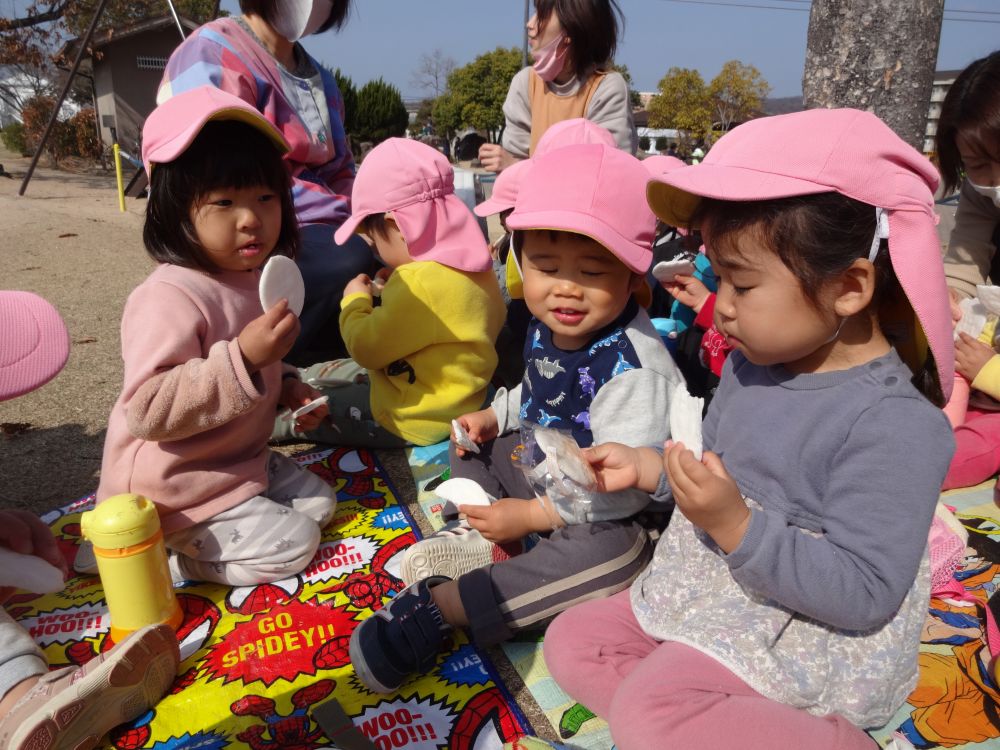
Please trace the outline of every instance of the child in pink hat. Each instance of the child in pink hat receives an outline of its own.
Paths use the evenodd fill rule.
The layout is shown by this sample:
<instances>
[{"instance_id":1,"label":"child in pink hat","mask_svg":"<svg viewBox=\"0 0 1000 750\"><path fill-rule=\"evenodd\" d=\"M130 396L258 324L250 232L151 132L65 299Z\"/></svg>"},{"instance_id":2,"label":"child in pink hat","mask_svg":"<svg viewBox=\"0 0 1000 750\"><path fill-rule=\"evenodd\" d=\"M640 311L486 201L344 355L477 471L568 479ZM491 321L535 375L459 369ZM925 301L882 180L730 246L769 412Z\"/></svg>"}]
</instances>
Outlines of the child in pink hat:
<instances>
[{"instance_id":1,"label":"child in pink hat","mask_svg":"<svg viewBox=\"0 0 1000 750\"><path fill-rule=\"evenodd\" d=\"M654 218L644 200L648 176L638 159L606 145L578 144L535 156L508 220L523 273L524 298L533 317L524 346L526 366L522 382L512 390L499 389L489 408L463 414L458 421L477 446L478 454L452 446L451 476L477 481L488 494L501 499L490 505L459 505L467 519L407 549L401 564L401 576L408 587L353 631L350 652L357 675L372 691L393 692L412 674L428 671L455 627L465 626L479 645L494 645L525 629L543 627L554 614L575 603L624 590L648 563L654 546L648 529L661 527L663 514L646 514L650 493L629 488L609 493L590 491L588 512L538 496L522 472L511 463L511 452L523 440L521 429L537 424L562 430L583 446L610 439L633 445L659 445L668 435L667 413L681 376L633 293L641 288L651 259ZM533 531L546 534L531 550L511 557Z\"/></svg>"},{"instance_id":2,"label":"child in pink hat","mask_svg":"<svg viewBox=\"0 0 1000 750\"><path fill-rule=\"evenodd\" d=\"M278 425L276 437L307 439L341 445L380 447L435 444L450 435L450 420L482 404L498 361L494 345L504 319L504 308L487 243L472 213L454 193L454 175L451 165L437 150L414 140L391 138L375 147L364 159L354 184L352 216L338 229L334 239L343 245L355 232L362 234L386 267L375 280L362 273L347 284L341 304L340 330L351 358L316 364L302 371L302 377L329 397L329 416L313 429L304 431Z\"/></svg>"},{"instance_id":3,"label":"child in pink hat","mask_svg":"<svg viewBox=\"0 0 1000 750\"><path fill-rule=\"evenodd\" d=\"M677 504L671 523L659 540L653 561L628 591L575 607L554 620L545 641L545 661L560 686L606 721L620 750L655 747L872 748L872 740L862 729L885 725L916 685L918 647L929 595L927 535L955 441L940 409L952 379L951 319L934 217L935 168L873 114L853 110L816 110L750 121L721 138L701 164L666 174L648 186L648 201L662 221L700 228L720 283L714 321L733 349L701 430L657 450L608 444L594 446L588 456L607 491L636 487Z\"/></svg>"},{"instance_id":4,"label":"child in pink hat","mask_svg":"<svg viewBox=\"0 0 1000 750\"><path fill-rule=\"evenodd\" d=\"M71 667L50 671L47 659L28 632L0 607L0 746L6 750L66 747L89 750L98 746L105 734L119 724L136 718L169 689L179 663L178 643L172 629L166 625L150 626L135 632L115 647L79 668ZM0 352L4 353L0 368L0 401L11 399L39 388L58 374L69 355L69 336L59 313L46 300L24 291L0 291ZM65 575L68 568L49 527L29 511L0 509L0 548L25 556L23 565L7 564L0 570L0 605L25 583L24 566L42 561ZM51 588L36 593L53 593Z\"/></svg>"},{"instance_id":5,"label":"child in pink hat","mask_svg":"<svg viewBox=\"0 0 1000 750\"><path fill-rule=\"evenodd\" d=\"M331 486L267 446L278 407L298 408L320 395L281 361L295 340L300 325L286 298L262 310L258 286L262 267L271 254L295 255L298 239L287 171L281 157L288 146L278 131L254 109L232 94L207 86L184 92L159 105L147 118L143 131L143 159L150 174L150 193L143 236L147 252L159 264L126 300L122 321L123 388L110 414L97 501L125 492L143 494L157 505L174 580L205 580L236 585L253 585L292 576L309 564L336 503ZM301 417L304 426L322 417L322 410Z\"/></svg>"}]
</instances>

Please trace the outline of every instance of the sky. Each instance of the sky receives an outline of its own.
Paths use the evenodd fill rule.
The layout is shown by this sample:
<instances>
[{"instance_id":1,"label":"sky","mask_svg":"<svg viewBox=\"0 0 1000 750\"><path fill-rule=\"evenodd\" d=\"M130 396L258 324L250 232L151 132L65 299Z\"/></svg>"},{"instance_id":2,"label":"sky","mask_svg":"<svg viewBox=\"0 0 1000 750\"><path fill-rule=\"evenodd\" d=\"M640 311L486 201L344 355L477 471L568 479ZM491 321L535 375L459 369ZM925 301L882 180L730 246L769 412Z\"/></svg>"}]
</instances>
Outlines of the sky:
<instances>
[{"instance_id":1,"label":"sky","mask_svg":"<svg viewBox=\"0 0 1000 750\"><path fill-rule=\"evenodd\" d=\"M808 20L809 0L617 0L627 19L616 61L627 65L638 91L655 91L658 81L672 66L698 68L706 82L715 76L724 62L733 59L756 66L772 87L771 96L800 96ZM524 19L524 0L354 0L352 15L343 30L306 38L304 45L320 61L349 75L357 86L380 76L397 87L406 98L419 98L427 94L412 84L412 71L424 56L438 49L461 65L498 46L521 48ZM1000 47L1000 4L995 0L946 0L946 17L963 17L977 22L944 21L937 69L958 69ZM0 16L10 16L25 7L28 0L0 0ZM222 8L238 14L237 0L223 0ZM983 15L963 14L962 10L989 11ZM738 4L770 7L731 7Z\"/></svg>"},{"instance_id":2,"label":"sky","mask_svg":"<svg viewBox=\"0 0 1000 750\"><path fill-rule=\"evenodd\" d=\"M735 7L668 0L617 0L627 20L616 60L627 65L638 91L654 91L660 78L673 66L697 68L708 82L727 60L736 59L757 67L772 87L772 96L800 95L808 21L808 0L716 0L747 5L778 6L795 10ZM521 0L355 0L352 16L342 30L305 39L305 48L322 62L349 75L357 86L380 76L397 87L405 97L417 98L425 94L411 83L412 71L423 55L438 49L461 65L498 46L521 48L525 3ZM944 21L937 69L958 69L1000 47L1000 4L995 0L946 0L946 15L981 19L977 23ZM223 0L222 7L238 14L237 0ZM961 14L950 10L987 10L995 15Z\"/></svg>"}]
</instances>

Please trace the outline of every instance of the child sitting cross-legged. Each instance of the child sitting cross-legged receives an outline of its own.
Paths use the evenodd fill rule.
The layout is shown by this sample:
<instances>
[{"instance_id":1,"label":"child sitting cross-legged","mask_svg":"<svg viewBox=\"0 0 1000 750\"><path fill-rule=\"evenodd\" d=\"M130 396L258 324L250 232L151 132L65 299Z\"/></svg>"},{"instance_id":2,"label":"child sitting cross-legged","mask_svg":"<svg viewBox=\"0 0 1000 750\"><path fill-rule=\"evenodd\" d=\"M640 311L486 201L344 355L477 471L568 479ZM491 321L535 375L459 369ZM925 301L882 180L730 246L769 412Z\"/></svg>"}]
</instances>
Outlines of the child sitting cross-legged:
<instances>
[{"instance_id":1,"label":"child sitting cross-legged","mask_svg":"<svg viewBox=\"0 0 1000 750\"><path fill-rule=\"evenodd\" d=\"M495 343L504 321L505 310L486 240L468 208L454 195L454 173L446 158L430 146L411 140L391 137L367 154L354 183L352 215L334 235L339 244L347 243L354 232L362 233L386 268L373 280L363 273L347 284L341 304L340 329L351 358L319 363L301 371L303 379L328 397L329 416L311 430L298 431L291 421L278 417L273 437L315 440L338 445L389 447L432 444L448 437L452 419L483 404L497 363Z\"/></svg>"},{"instance_id":2,"label":"child sitting cross-legged","mask_svg":"<svg viewBox=\"0 0 1000 750\"><path fill-rule=\"evenodd\" d=\"M372 690L391 693L412 674L431 670L440 649L455 627L467 626L478 645L493 645L526 628L539 627L570 605L625 590L651 559L653 546L647 524L658 528L663 521L646 521L643 512L651 502L648 492L632 489L607 494L593 493L586 520L564 517L545 495L537 499L528 481L509 456L521 439L518 426L528 422L566 430L583 446L614 439L635 446L658 446L667 436L671 392L681 381L680 374L634 294L645 289L644 275L649 266L655 220L644 199L648 174L637 159L605 145L581 144L558 149L534 159L508 220L523 276L523 296L533 316L525 346L526 370L521 384L510 391L499 389L490 407L462 415L458 420L482 451L474 456L452 445L452 475L477 480L486 492L500 499L489 506L459 505L469 522L463 533L441 534L415 544L403 557L402 578L410 585L353 631L350 652L358 677ZM543 538L529 551L503 560L497 545L519 541L535 531ZM452 577L436 574L447 569Z\"/></svg>"}]
</instances>

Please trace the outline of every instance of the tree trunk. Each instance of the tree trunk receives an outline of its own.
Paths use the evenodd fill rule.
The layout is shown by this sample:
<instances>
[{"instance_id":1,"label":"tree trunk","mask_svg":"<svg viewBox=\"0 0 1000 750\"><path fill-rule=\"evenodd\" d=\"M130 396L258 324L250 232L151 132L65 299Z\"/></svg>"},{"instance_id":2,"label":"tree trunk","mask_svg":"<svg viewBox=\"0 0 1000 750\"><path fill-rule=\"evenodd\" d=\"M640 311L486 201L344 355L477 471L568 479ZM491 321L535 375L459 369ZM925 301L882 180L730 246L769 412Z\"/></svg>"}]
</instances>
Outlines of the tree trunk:
<instances>
[{"instance_id":1,"label":"tree trunk","mask_svg":"<svg viewBox=\"0 0 1000 750\"><path fill-rule=\"evenodd\" d=\"M804 104L806 108L848 107L870 111L882 118L900 137L918 149L922 149L935 70L945 0L812 0L803 84Z\"/></svg>"}]
</instances>

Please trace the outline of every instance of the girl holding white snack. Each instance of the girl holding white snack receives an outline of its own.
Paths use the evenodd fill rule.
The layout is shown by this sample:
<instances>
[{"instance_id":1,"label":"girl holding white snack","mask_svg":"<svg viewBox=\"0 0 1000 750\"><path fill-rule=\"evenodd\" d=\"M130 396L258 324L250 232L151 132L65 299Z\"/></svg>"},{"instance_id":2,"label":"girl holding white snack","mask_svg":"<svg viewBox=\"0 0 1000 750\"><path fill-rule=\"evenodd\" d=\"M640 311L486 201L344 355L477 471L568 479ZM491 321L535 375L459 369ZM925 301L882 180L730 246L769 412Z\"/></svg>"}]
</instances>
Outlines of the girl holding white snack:
<instances>
[{"instance_id":1,"label":"girl holding white snack","mask_svg":"<svg viewBox=\"0 0 1000 750\"><path fill-rule=\"evenodd\" d=\"M298 241L288 175L280 156L288 147L282 135L257 111L233 95L206 85L168 99L148 117L143 130L143 157L151 184L144 234L146 250L160 264L127 299L122 322L123 388L110 416L97 501L128 491L144 495L157 505L174 580L206 580L235 585L253 585L288 577L302 570L316 552L322 528L332 517L336 500L329 484L267 447L278 406L299 410L322 394L300 380L294 367L281 363L298 334L302 298L299 274L292 261L282 257L271 268L261 290L261 268L272 254L294 256ZM323 405L296 418L301 427L314 427L327 413Z\"/></svg>"},{"instance_id":2,"label":"girl holding white snack","mask_svg":"<svg viewBox=\"0 0 1000 750\"><path fill-rule=\"evenodd\" d=\"M646 196L657 215L670 225L700 227L720 283L714 321L734 347L703 426L705 454L700 462L682 442L667 443L665 452L604 444L588 451L604 490L637 487L674 500L677 511L657 545L653 561L627 592L580 605L555 618L544 641L546 664L561 687L609 723L613 741L622 750L652 747L872 748L864 728L882 726L916 685L918 648L930 587L926 540L954 442L940 407L951 389L954 354L948 297L935 229L933 192L938 178L932 165L870 113L853 110L814 110L748 122L721 138L702 163L651 182Z\"/></svg>"}]
</instances>

